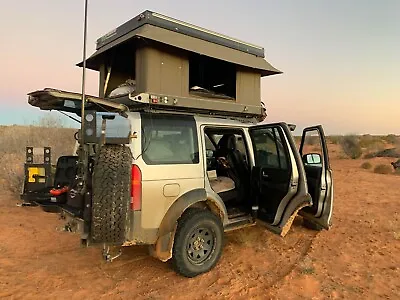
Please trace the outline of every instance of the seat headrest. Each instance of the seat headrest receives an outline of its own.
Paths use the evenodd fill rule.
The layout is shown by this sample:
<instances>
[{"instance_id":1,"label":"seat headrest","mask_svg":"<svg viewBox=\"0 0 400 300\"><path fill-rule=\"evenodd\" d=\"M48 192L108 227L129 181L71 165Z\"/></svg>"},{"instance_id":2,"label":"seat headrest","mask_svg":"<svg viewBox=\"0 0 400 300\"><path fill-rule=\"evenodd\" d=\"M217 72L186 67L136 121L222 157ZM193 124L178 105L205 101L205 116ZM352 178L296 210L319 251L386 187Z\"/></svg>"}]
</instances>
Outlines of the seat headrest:
<instances>
[{"instance_id":1,"label":"seat headrest","mask_svg":"<svg viewBox=\"0 0 400 300\"><path fill-rule=\"evenodd\" d=\"M236 148L236 138L234 134L225 134L220 140L218 144L218 148L220 149L224 149L235 150Z\"/></svg>"}]
</instances>

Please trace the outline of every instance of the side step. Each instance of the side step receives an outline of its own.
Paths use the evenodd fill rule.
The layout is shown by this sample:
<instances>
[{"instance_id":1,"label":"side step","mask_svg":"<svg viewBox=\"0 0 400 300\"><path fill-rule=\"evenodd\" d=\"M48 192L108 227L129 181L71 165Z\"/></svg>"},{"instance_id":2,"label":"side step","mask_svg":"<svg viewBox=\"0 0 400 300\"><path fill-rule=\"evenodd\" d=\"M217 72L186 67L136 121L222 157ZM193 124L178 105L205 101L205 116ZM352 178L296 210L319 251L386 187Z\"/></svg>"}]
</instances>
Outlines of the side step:
<instances>
[{"instance_id":1,"label":"side step","mask_svg":"<svg viewBox=\"0 0 400 300\"><path fill-rule=\"evenodd\" d=\"M252 226L256 224L254 220L251 216L252 215L245 215L247 216L237 217L239 218L230 219L230 223L225 226L224 231L227 232L241 228L246 227Z\"/></svg>"}]
</instances>

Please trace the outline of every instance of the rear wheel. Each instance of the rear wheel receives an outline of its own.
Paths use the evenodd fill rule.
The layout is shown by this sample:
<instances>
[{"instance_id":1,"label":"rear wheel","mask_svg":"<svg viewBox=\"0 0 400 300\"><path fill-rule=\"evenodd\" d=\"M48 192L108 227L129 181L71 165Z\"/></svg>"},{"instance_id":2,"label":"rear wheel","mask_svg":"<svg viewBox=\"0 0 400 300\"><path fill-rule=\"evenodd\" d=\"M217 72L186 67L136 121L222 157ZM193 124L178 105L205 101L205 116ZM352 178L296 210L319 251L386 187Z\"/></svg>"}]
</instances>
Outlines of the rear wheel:
<instances>
[{"instance_id":1,"label":"rear wheel","mask_svg":"<svg viewBox=\"0 0 400 300\"><path fill-rule=\"evenodd\" d=\"M220 219L214 214L207 210L196 208L191 208L184 212L184 213L178 221L178 226L175 237L174 243L172 260L175 270L180 274L187 277L193 277L210 270L216 265L219 260L222 253L223 243L223 226Z\"/></svg>"},{"instance_id":2,"label":"rear wheel","mask_svg":"<svg viewBox=\"0 0 400 300\"><path fill-rule=\"evenodd\" d=\"M129 147L118 145L105 145L100 150L93 170L92 183L93 184L91 236L94 243L121 244L124 242L126 229L127 213L130 200L131 168L132 160Z\"/></svg>"}]
</instances>

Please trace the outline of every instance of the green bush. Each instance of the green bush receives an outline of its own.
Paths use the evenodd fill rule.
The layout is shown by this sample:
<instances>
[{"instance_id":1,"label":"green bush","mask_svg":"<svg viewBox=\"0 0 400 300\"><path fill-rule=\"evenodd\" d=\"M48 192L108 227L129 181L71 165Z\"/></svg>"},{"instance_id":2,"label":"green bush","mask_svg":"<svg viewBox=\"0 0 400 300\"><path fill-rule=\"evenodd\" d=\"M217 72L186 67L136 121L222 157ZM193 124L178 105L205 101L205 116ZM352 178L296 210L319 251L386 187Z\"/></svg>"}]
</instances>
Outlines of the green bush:
<instances>
[{"instance_id":1,"label":"green bush","mask_svg":"<svg viewBox=\"0 0 400 300\"><path fill-rule=\"evenodd\" d=\"M351 158L354 159L360 158L362 154L362 149L360 145L358 137L353 135L349 135L342 138L340 143L343 150L346 155Z\"/></svg>"},{"instance_id":2,"label":"green bush","mask_svg":"<svg viewBox=\"0 0 400 300\"><path fill-rule=\"evenodd\" d=\"M361 166L361 168L366 169L371 169L372 168L372 164L368 162L364 162Z\"/></svg>"},{"instance_id":3,"label":"green bush","mask_svg":"<svg viewBox=\"0 0 400 300\"><path fill-rule=\"evenodd\" d=\"M381 174L388 174L392 173L392 167L388 165L382 164L377 165L374 169L374 173Z\"/></svg>"}]
</instances>

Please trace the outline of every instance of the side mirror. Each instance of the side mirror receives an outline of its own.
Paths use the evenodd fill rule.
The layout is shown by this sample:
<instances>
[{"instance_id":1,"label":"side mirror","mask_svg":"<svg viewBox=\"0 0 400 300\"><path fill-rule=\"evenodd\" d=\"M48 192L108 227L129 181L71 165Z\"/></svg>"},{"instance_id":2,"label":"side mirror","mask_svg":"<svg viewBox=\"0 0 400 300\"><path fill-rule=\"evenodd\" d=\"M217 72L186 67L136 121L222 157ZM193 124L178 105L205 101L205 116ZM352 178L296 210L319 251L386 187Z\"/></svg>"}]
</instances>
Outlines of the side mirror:
<instances>
[{"instance_id":1,"label":"side mirror","mask_svg":"<svg viewBox=\"0 0 400 300\"><path fill-rule=\"evenodd\" d=\"M303 163L307 165L321 165L322 163L321 155L317 153L308 153L310 154L305 154L303 157Z\"/></svg>"}]
</instances>

